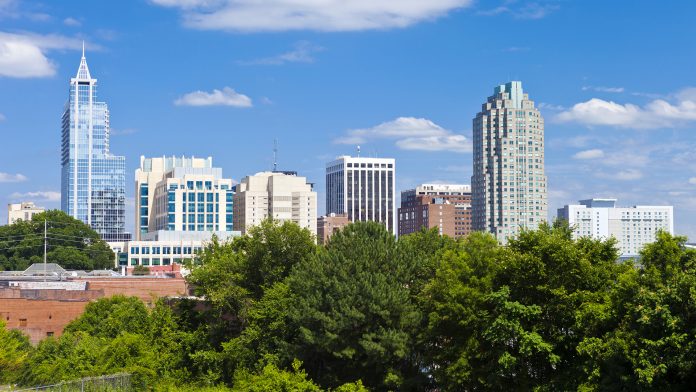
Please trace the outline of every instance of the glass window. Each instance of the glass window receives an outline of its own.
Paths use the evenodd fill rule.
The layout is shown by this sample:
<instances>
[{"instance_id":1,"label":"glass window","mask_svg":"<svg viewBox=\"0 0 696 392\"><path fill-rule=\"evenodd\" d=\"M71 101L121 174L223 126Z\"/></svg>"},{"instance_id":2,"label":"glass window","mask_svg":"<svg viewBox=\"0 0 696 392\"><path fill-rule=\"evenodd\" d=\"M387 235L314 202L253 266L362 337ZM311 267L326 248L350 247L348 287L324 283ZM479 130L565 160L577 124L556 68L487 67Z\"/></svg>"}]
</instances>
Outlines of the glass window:
<instances>
[{"instance_id":1,"label":"glass window","mask_svg":"<svg viewBox=\"0 0 696 392\"><path fill-rule=\"evenodd\" d=\"M205 193L198 193L197 199L199 203L200 203L204 202L205 198Z\"/></svg>"},{"instance_id":2,"label":"glass window","mask_svg":"<svg viewBox=\"0 0 696 392\"><path fill-rule=\"evenodd\" d=\"M207 214L206 217L206 223L213 223L213 214Z\"/></svg>"},{"instance_id":3,"label":"glass window","mask_svg":"<svg viewBox=\"0 0 696 392\"><path fill-rule=\"evenodd\" d=\"M142 254L150 254L150 248L146 246L144 246L141 248Z\"/></svg>"},{"instance_id":4,"label":"glass window","mask_svg":"<svg viewBox=\"0 0 696 392\"><path fill-rule=\"evenodd\" d=\"M175 200L175 192L171 191L169 192L168 193L168 201L170 202L174 202Z\"/></svg>"},{"instance_id":5,"label":"glass window","mask_svg":"<svg viewBox=\"0 0 696 392\"><path fill-rule=\"evenodd\" d=\"M160 258L153 258L152 260L152 264L153 266L157 266L160 265Z\"/></svg>"},{"instance_id":6,"label":"glass window","mask_svg":"<svg viewBox=\"0 0 696 392\"><path fill-rule=\"evenodd\" d=\"M171 263L171 259L169 258L163 258L163 265L170 265Z\"/></svg>"},{"instance_id":7,"label":"glass window","mask_svg":"<svg viewBox=\"0 0 696 392\"><path fill-rule=\"evenodd\" d=\"M191 190L194 188L194 182L192 181L187 181L187 187L190 191Z\"/></svg>"},{"instance_id":8,"label":"glass window","mask_svg":"<svg viewBox=\"0 0 696 392\"><path fill-rule=\"evenodd\" d=\"M213 212L214 208L214 204L207 204L206 207L206 212Z\"/></svg>"},{"instance_id":9,"label":"glass window","mask_svg":"<svg viewBox=\"0 0 696 392\"><path fill-rule=\"evenodd\" d=\"M171 252L171 247L167 246L164 246L162 249L162 253L165 254L170 254Z\"/></svg>"},{"instance_id":10,"label":"glass window","mask_svg":"<svg viewBox=\"0 0 696 392\"><path fill-rule=\"evenodd\" d=\"M153 247L152 248L152 252L153 256L155 254L160 254L160 252L161 248L159 246L155 246Z\"/></svg>"},{"instance_id":11,"label":"glass window","mask_svg":"<svg viewBox=\"0 0 696 392\"><path fill-rule=\"evenodd\" d=\"M131 254L139 254L139 248L137 247L133 247L129 248L131 249Z\"/></svg>"},{"instance_id":12,"label":"glass window","mask_svg":"<svg viewBox=\"0 0 696 392\"><path fill-rule=\"evenodd\" d=\"M196 189L199 190L203 189L203 182L201 181L196 181Z\"/></svg>"},{"instance_id":13,"label":"glass window","mask_svg":"<svg viewBox=\"0 0 696 392\"><path fill-rule=\"evenodd\" d=\"M205 181L205 189L207 190L211 190L212 188L212 182L210 181Z\"/></svg>"},{"instance_id":14,"label":"glass window","mask_svg":"<svg viewBox=\"0 0 696 392\"><path fill-rule=\"evenodd\" d=\"M210 192L208 193L206 193L206 201L210 203L212 203L214 199L214 194Z\"/></svg>"},{"instance_id":15,"label":"glass window","mask_svg":"<svg viewBox=\"0 0 696 392\"><path fill-rule=\"evenodd\" d=\"M194 202L195 200L195 193L191 192L189 192L188 195L188 201L190 202Z\"/></svg>"},{"instance_id":16,"label":"glass window","mask_svg":"<svg viewBox=\"0 0 696 392\"><path fill-rule=\"evenodd\" d=\"M146 266L150 265L150 259L148 258L143 258L142 261L142 265Z\"/></svg>"},{"instance_id":17,"label":"glass window","mask_svg":"<svg viewBox=\"0 0 696 392\"><path fill-rule=\"evenodd\" d=\"M131 266L139 265L138 264L138 259L136 258L131 258Z\"/></svg>"}]
</instances>

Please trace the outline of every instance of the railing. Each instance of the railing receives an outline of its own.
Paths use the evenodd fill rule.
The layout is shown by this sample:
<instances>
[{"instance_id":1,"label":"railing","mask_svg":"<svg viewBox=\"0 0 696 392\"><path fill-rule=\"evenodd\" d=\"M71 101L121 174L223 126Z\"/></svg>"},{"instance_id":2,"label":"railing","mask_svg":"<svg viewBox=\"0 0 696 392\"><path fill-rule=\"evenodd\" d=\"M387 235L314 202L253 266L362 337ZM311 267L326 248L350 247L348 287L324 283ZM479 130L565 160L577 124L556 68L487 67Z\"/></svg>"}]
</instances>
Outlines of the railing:
<instances>
[{"instance_id":1,"label":"railing","mask_svg":"<svg viewBox=\"0 0 696 392\"><path fill-rule=\"evenodd\" d=\"M129 391L133 390L131 383L131 375L126 373L117 374L95 377L89 377L77 380L65 381L57 384L49 385L45 385L28 388L16 389L9 389L14 392L27 391L38 391L79 392L125 391Z\"/></svg>"}]
</instances>

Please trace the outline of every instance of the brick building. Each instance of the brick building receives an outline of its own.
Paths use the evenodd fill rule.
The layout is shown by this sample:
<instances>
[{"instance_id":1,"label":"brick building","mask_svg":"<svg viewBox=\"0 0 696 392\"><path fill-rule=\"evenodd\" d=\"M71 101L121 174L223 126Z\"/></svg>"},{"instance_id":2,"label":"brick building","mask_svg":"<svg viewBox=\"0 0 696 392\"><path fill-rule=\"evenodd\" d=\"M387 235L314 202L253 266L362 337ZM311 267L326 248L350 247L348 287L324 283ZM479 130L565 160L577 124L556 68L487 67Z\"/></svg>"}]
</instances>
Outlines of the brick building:
<instances>
[{"instance_id":1,"label":"brick building","mask_svg":"<svg viewBox=\"0 0 696 392\"><path fill-rule=\"evenodd\" d=\"M422 228L437 228L440 234L456 238L463 237L471 232L471 189L469 185L447 184L423 184L413 189L403 191L401 195L401 206L398 211L399 235L406 235L418 231Z\"/></svg>"},{"instance_id":2,"label":"brick building","mask_svg":"<svg viewBox=\"0 0 696 392\"><path fill-rule=\"evenodd\" d=\"M0 317L9 329L18 329L27 334L34 345L47 336L60 336L67 324L81 315L89 302L102 298L117 295L136 296L150 306L160 297L187 295L188 291L185 280L179 276L173 278L162 276L125 277L105 271L98 273L90 274L79 271L66 271L54 264L49 264L44 273L42 265L34 265L26 271L0 272Z\"/></svg>"},{"instance_id":3,"label":"brick building","mask_svg":"<svg viewBox=\"0 0 696 392\"><path fill-rule=\"evenodd\" d=\"M331 214L319 217L317 220L317 240L320 245L326 245L330 237L335 233L350 223L347 214L339 214L331 213Z\"/></svg>"}]
</instances>

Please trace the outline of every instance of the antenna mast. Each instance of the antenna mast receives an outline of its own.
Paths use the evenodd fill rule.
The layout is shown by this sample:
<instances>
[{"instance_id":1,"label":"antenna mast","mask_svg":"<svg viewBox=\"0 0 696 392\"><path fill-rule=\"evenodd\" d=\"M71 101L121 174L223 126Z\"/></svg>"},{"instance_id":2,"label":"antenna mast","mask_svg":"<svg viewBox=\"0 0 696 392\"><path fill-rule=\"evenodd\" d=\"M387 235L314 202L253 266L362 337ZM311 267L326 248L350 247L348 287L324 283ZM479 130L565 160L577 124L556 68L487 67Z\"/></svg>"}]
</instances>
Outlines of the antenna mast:
<instances>
[{"instance_id":1,"label":"antenna mast","mask_svg":"<svg viewBox=\"0 0 696 392\"><path fill-rule=\"evenodd\" d=\"M273 170L274 172L277 171L277 151L278 153L277 144L277 139L274 139L273 158Z\"/></svg>"}]
</instances>

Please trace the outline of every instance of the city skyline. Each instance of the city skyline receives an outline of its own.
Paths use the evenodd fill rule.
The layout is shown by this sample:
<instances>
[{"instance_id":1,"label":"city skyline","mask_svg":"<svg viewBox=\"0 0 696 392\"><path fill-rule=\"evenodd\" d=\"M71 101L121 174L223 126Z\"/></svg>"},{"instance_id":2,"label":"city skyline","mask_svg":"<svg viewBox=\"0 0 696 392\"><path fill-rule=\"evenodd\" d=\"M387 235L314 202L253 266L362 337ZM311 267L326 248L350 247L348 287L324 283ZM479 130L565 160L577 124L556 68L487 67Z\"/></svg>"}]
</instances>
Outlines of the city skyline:
<instances>
[{"instance_id":1,"label":"city skyline","mask_svg":"<svg viewBox=\"0 0 696 392\"><path fill-rule=\"evenodd\" d=\"M99 98L110 103L112 126L112 150L126 156L127 230L134 231L132 180L140 156L211 156L234 180L273 167L273 139L279 139L279 168L297 171L318 186L319 214L324 214L324 165L336 156L355 154L355 146L361 144L364 156L395 157L399 166L395 193L425 182L469 183L471 172L471 121L493 85L521 79L546 119L546 164L550 211L583 198L616 197L626 204L674 204L676 233L696 237L696 167L692 167L696 137L688 133L696 121L696 94L688 71L695 55L682 51L695 31L687 17L695 7L685 2L655 14L648 2L636 2L630 8L596 2L454 2L455 6L437 2L408 16L400 9L388 10L401 21L374 17L377 26L365 24L361 16L336 6L328 21L341 20L334 32L318 19L304 25L289 21L270 33L267 25L214 24L197 9L163 7L164 1L129 2L119 8L107 3L95 11L78 4L61 5L12 1L0 3L0 48L0 91L21 91L0 96L0 130L10 145L0 163L0 196L5 204L27 200L49 208L59 208L59 118L67 81L74 73L75 62L85 38L92 71L100 77ZM160 28L152 33L149 23L130 20L128 14L137 12ZM489 39L483 42L475 35L485 29ZM668 26L655 31L640 24ZM658 61L669 56L668 65Z\"/></svg>"}]
</instances>

